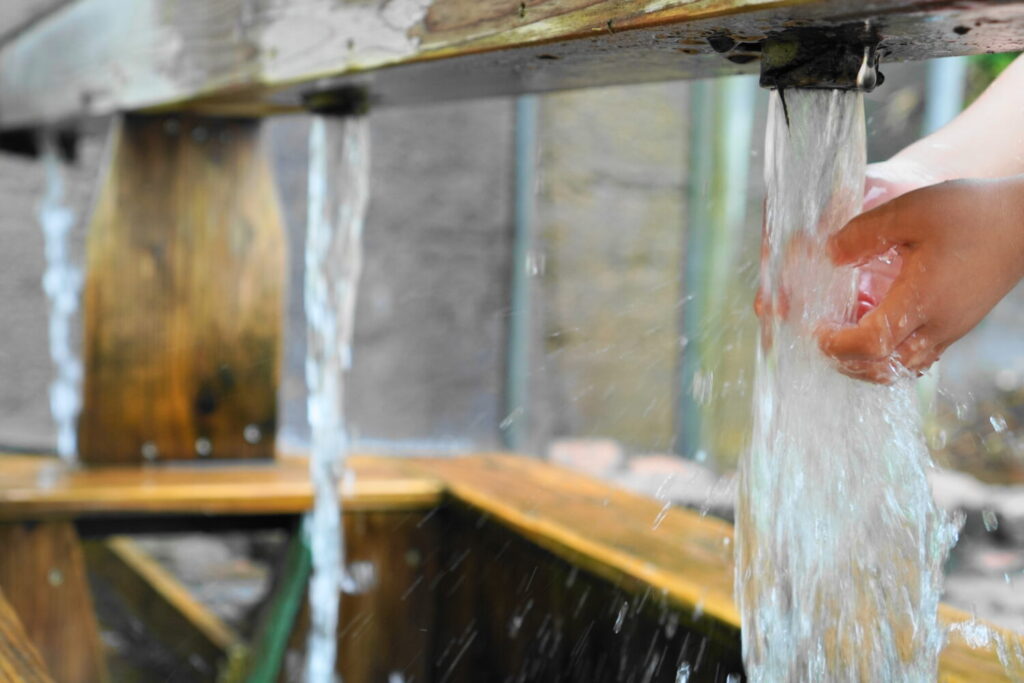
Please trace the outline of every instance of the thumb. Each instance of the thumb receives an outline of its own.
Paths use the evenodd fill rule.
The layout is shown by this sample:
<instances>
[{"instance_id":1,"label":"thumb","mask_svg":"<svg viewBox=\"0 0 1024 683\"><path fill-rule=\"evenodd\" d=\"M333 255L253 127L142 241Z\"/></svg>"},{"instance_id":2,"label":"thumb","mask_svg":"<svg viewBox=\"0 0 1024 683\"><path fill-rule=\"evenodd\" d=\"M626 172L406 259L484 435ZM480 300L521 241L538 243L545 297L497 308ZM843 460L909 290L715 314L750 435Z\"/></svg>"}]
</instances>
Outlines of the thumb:
<instances>
[{"instance_id":1,"label":"thumb","mask_svg":"<svg viewBox=\"0 0 1024 683\"><path fill-rule=\"evenodd\" d=\"M902 203L899 198L857 216L830 238L828 242L829 256L836 265L861 264L887 251L892 247L903 244L905 240L900 231L901 222L898 217Z\"/></svg>"}]
</instances>

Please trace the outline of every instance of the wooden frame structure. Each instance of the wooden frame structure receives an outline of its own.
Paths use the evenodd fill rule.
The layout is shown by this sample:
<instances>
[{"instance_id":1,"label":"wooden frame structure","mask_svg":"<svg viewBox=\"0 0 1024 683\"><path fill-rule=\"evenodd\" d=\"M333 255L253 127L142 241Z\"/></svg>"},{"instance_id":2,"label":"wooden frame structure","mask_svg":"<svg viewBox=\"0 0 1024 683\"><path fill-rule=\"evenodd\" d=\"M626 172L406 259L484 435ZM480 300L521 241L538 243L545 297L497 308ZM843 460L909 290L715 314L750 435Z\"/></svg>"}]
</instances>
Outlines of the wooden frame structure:
<instances>
[{"instance_id":1,"label":"wooden frame structure","mask_svg":"<svg viewBox=\"0 0 1024 683\"><path fill-rule=\"evenodd\" d=\"M126 5L118 0L75 0L61 4L0 47L0 129L52 125L122 111L182 109L218 115L255 116L299 110L311 94L349 98L352 88L366 88L373 105L393 105L757 71L759 42L768 34L799 26L837 26L872 21L881 37L880 49L886 61L1024 49L1024 7L1020 2L936 0L909 3L904 0L555 0L414 0L350 3L321 0L252 3L245 0L141 0Z\"/></svg>"},{"instance_id":2,"label":"wooden frame structure","mask_svg":"<svg viewBox=\"0 0 1024 683\"><path fill-rule=\"evenodd\" d=\"M84 462L101 467L74 469L49 458L0 455L0 584L14 609L0 599L0 675L14 670L26 680L47 680L42 661L61 682L106 679L85 573L87 563L123 586L138 609L158 612L190 634L189 646L218 666L232 668L239 638L201 609L170 577L123 538L82 550L78 535L106 536L128 528L291 524L312 506L305 460L272 456L280 343L281 226L267 166L258 147L258 117L306 109L338 115L381 106L755 71L764 37L795 28L831 29L868 23L885 61L1024 48L1024 2L936 0L490 0L260 1L230 0L41 0L42 12L0 41L0 142L40 128L76 131L98 117L124 115L92 224L86 304L86 398L80 432ZM352 459L356 485L343 491L351 558L372 560L381 570L376 588L344 598L341 665L347 681L382 681L394 663L415 680L470 681L519 674L533 681L558 673L580 681L613 680L623 666L650 673L648 680L675 680L673 665L692 657L696 680L720 680L738 666L739 617L732 601L731 530L727 524L656 503L535 461L490 454L458 460ZM259 634L259 654L241 665L250 680L272 680L286 672L288 648L301 647L303 583L302 543L295 543ZM959 639L942 654L942 681L1002 680L997 649L973 649ZM207 462L161 467L163 460L251 459L244 467ZM966 621L968 616L943 608L946 621Z\"/></svg>"}]
</instances>

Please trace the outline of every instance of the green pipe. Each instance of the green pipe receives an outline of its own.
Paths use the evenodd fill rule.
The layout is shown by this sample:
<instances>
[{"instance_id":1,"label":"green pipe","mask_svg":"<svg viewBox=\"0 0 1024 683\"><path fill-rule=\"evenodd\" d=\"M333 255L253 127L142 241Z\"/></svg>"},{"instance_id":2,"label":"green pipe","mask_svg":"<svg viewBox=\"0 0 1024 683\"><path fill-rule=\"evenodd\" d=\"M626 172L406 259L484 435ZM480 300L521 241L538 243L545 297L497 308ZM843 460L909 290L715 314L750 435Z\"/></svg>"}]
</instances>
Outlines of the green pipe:
<instances>
[{"instance_id":1,"label":"green pipe","mask_svg":"<svg viewBox=\"0 0 1024 683\"><path fill-rule=\"evenodd\" d=\"M509 321L508 326L504 418L500 427L505 448L519 452L526 448L529 435L529 376L531 321L531 302L529 262L533 238L533 224L535 215L537 118L538 110L537 97L524 95L516 101L515 151L514 226Z\"/></svg>"},{"instance_id":2,"label":"green pipe","mask_svg":"<svg viewBox=\"0 0 1024 683\"><path fill-rule=\"evenodd\" d=\"M311 570L311 556L305 523L303 523L290 541L279 583L264 618L254 639L245 677L246 683L273 683L278 679L289 640L305 596Z\"/></svg>"}]
</instances>

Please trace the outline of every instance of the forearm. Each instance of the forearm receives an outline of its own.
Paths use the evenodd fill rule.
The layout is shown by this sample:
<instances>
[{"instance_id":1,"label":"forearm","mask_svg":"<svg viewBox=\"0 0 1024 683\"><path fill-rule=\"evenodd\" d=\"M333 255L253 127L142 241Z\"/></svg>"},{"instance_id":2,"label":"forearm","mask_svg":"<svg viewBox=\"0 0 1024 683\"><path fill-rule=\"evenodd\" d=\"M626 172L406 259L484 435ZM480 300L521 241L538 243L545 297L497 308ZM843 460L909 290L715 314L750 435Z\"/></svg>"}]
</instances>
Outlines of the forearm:
<instances>
[{"instance_id":1,"label":"forearm","mask_svg":"<svg viewBox=\"0 0 1024 683\"><path fill-rule=\"evenodd\" d=\"M945 127L899 152L892 161L909 163L925 169L938 180L962 178L997 178L1024 173L1024 55L1014 61L971 106Z\"/></svg>"}]
</instances>

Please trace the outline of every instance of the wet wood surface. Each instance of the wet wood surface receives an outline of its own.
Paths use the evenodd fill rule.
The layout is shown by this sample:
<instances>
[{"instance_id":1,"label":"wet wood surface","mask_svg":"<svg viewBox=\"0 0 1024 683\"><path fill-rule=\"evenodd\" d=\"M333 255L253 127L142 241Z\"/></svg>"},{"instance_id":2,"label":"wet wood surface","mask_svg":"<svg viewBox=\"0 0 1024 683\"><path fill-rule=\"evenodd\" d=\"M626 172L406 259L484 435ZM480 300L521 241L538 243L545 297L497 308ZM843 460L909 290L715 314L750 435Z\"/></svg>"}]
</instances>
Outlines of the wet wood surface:
<instances>
[{"instance_id":1,"label":"wet wood surface","mask_svg":"<svg viewBox=\"0 0 1024 683\"><path fill-rule=\"evenodd\" d=\"M346 683L372 683L393 680L394 675L411 682L436 680L432 674L439 645L438 621L440 613L450 607L451 599L438 589L440 566L447 541L443 536L437 508L424 510L351 512L345 515L346 561L351 573L362 581L355 591L345 593L341 599L338 639L337 671ZM308 594L302 598L302 605L287 643L279 680L283 682L303 680L301 674L309 628Z\"/></svg>"},{"instance_id":2,"label":"wet wood surface","mask_svg":"<svg viewBox=\"0 0 1024 683\"><path fill-rule=\"evenodd\" d=\"M313 491L309 476L309 463L305 457L282 457L266 463L225 464L205 463L142 467L128 466L93 468L69 467L53 456L0 455L0 520L28 520L96 515L183 513L214 515L302 514L312 508ZM436 477L409 467L407 459L355 457L347 461L354 474L351 484L343 484L341 492L347 509L394 509L429 506L438 502L444 487Z\"/></svg>"},{"instance_id":3,"label":"wet wood surface","mask_svg":"<svg viewBox=\"0 0 1024 683\"><path fill-rule=\"evenodd\" d=\"M882 50L890 61L1024 48L1024 3L994 0L911 2L901 0L605 0L424 0L418 2L307 0L289 3L236 0L140 0L127 5L119 0L75 0L14 36L0 50L0 127L24 127L128 110L175 108L246 115L295 110L312 89L367 85L376 104L400 104L757 71L757 53L716 54L707 38L721 35L736 43L751 43L790 26L860 24L871 18L883 37Z\"/></svg>"},{"instance_id":4,"label":"wet wood surface","mask_svg":"<svg viewBox=\"0 0 1024 683\"><path fill-rule=\"evenodd\" d=\"M95 683L108 678L81 547L73 526L68 522L55 522L37 523L1 523L0 531L0 587L55 680L64 683Z\"/></svg>"},{"instance_id":5,"label":"wet wood surface","mask_svg":"<svg viewBox=\"0 0 1024 683\"><path fill-rule=\"evenodd\" d=\"M352 456L353 484L342 491L351 520L346 521L354 545L350 559L376 563L378 580L395 588L386 596L381 592L354 597L346 609L349 615L362 615L344 635L343 649L358 650L384 637L377 620L394 621L409 606L382 603L428 585L443 610L453 609L451 625L435 627L448 643L460 643L472 657L480 657L477 644L468 643L467 623L492 607L501 615L474 638L500 643L498 625L536 617L509 610L524 603L508 596L524 578L517 561L503 556L510 549L534 559L526 563L544 569L549 591L521 596L539 606L572 571L601 586L615 587L611 597L635 611L638 599L656 606L660 620L671 614L677 627L711 635L707 645L727 651L738 646L739 616L732 598L733 564L733 529L724 522L623 491L588 477L523 456L496 454L444 459ZM1 456L0 461L0 519L38 519L59 515L122 514L199 511L209 514L303 513L313 505L305 458L286 458L264 465L199 465L78 469L62 466L56 459L33 456ZM995 644L976 650L955 632L942 655L940 680L952 682L1014 680L1005 674ZM490 573L503 577L493 588L475 588L470 607L456 609L450 597L471 590L463 584ZM526 653L536 663L546 644L507 642L501 651ZM946 624L971 620L969 615L944 606L939 614ZM378 671L364 661L350 675L372 677ZM1001 631L1010 652L1022 643L1019 635ZM437 645L417 641L402 657ZM28 527L6 523L7 534ZM550 609L559 614L564 604L551 602ZM28 580L14 572L9 580ZM414 620L431 619L426 611ZM454 663L452 676L464 666ZM566 588L578 602L581 596Z\"/></svg>"},{"instance_id":6,"label":"wet wood surface","mask_svg":"<svg viewBox=\"0 0 1024 683\"><path fill-rule=\"evenodd\" d=\"M38 651L29 639L18 617L0 590L0 680L4 683L49 683L53 680L49 675Z\"/></svg>"},{"instance_id":7,"label":"wet wood surface","mask_svg":"<svg viewBox=\"0 0 1024 683\"><path fill-rule=\"evenodd\" d=\"M285 243L275 184L261 145L259 120L213 120L191 117L126 117L114 135L109 165L88 231L86 280L83 297L84 345L83 407L79 421L79 451L82 462L95 464L194 459L270 458L273 454L281 357Z\"/></svg>"}]
</instances>

